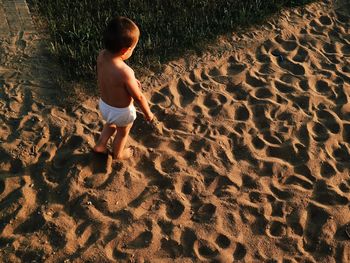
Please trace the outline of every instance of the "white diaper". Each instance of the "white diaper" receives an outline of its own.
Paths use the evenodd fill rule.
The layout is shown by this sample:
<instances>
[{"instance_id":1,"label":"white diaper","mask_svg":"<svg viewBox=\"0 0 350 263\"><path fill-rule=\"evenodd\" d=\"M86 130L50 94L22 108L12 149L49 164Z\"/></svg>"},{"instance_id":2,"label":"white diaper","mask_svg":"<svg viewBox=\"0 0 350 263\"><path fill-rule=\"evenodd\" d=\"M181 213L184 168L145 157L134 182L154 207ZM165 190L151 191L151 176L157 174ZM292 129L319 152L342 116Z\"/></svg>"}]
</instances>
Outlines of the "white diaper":
<instances>
[{"instance_id":1,"label":"white diaper","mask_svg":"<svg viewBox=\"0 0 350 263\"><path fill-rule=\"evenodd\" d=\"M99 108L101 112L103 118L106 122L111 124L115 124L119 127L124 127L131 123L135 121L136 117L136 110L133 104L131 103L128 107L122 108L118 108L110 106L100 99L99 102Z\"/></svg>"}]
</instances>

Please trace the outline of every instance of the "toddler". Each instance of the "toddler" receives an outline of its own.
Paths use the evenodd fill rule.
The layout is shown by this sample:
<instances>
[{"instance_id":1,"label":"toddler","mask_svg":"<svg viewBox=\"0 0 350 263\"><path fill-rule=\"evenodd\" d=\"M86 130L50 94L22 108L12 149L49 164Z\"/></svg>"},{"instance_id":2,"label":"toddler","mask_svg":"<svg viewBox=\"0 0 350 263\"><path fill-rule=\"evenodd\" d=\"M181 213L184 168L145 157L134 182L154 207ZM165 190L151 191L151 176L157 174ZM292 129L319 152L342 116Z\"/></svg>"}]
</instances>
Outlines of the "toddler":
<instances>
[{"instance_id":1,"label":"toddler","mask_svg":"<svg viewBox=\"0 0 350 263\"><path fill-rule=\"evenodd\" d=\"M98 86L101 96L99 103L99 107L103 118L106 122L99 138L93 150L98 153L107 153L107 144L110 137L116 132L113 144L113 157L116 159L128 159L132 154L131 148L125 148L129 132L136 117L136 111L133 102L135 101L141 109L147 121L152 121L154 116L150 110L148 103L144 95L142 94L140 82L135 77L134 72L124 61L131 57L132 53L138 42L140 33L139 29L135 23L126 17L116 17L110 21L104 34L104 43L105 49L100 52L97 58L97 76Z\"/></svg>"}]
</instances>

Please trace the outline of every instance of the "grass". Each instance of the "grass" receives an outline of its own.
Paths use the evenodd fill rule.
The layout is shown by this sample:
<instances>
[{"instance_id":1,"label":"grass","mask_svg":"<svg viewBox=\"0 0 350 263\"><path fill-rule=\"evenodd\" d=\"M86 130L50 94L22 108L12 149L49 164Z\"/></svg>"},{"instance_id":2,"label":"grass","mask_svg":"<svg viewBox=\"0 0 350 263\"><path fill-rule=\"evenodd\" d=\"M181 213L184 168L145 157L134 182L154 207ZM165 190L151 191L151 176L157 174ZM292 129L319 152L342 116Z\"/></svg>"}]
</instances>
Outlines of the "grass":
<instances>
[{"instance_id":1,"label":"grass","mask_svg":"<svg viewBox=\"0 0 350 263\"><path fill-rule=\"evenodd\" d=\"M51 35L50 49L64 66L69 80L87 83L94 79L96 55L102 47L102 33L108 20L112 17L118 15L127 16L136 22L141 30L141 38L132 58L128 61L131 66L138 68L149 68L155 65L159 65L175 57L180 56L187 50L198 50L218 36L233 31L237 26L248 25L255 23L276 12L283 7L290 7L308 3L313 0L68 0L52 0L48 1L38 0L29 0L30 7L40 13L46 24Z\"/></svg>"}]
</instances>

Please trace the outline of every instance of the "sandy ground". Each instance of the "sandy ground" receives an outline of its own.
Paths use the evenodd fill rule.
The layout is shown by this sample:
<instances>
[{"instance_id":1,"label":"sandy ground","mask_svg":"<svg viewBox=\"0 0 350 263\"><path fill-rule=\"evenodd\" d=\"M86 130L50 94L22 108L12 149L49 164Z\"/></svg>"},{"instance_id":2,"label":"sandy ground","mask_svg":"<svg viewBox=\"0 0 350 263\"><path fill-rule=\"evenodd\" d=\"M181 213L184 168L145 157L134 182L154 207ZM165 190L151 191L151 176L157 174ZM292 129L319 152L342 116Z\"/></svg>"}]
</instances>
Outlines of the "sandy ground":
<instances>
[{"instance_id":1,"label":"sandy ground","mask_svg":"<svg viewBox=\"0 0 350 263\"><path fill-rule=\"evenodd\" d=\"M169 63L161 74L150 75L141 81L159 122L155 127L148 125L140 115L132 128L130 144L137 148L137 155L129 161L113 163L110 156L98 156L89 151L103 126L97 107L97 98L92 98L70 109L56 102L62 95L50 79L61 71L49 60L42 34L20 34L2 39L0 52L0 262L280 262L350 262L350 217L349 204L350 180L349 176L350 158L350 9L346 2L321 1L299 9L283 11L281 16L243 34L235 34L220 41L201 57L189 57Z\"/></svg>"}]
</instances>

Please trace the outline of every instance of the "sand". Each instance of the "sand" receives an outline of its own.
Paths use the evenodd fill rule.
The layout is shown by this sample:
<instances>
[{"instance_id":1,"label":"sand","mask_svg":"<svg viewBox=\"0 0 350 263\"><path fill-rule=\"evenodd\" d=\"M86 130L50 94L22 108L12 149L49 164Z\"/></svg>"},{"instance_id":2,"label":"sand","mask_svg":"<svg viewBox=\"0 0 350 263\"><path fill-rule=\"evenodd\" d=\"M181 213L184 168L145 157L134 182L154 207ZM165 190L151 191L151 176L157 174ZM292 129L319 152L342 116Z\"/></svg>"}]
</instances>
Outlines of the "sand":
<instances>
[{"instance_id":1,"label":"sand","mask_svg":"<svg viewBox=\"0 0 350 263\"><path fill-rule=\"evenodd\" d=\"M346 1L322 1L302 8L287 10L258 27L222 38L199 58L192 55L166 64L161 73L148 75L141 80L158 121L154 126L147 124L140 113L131 132L130 144L136 148L136 156L129 161L113 162L111 156L92 154L91 149L103 125L97 106L97 98L90 98L70 108L60 103L62 95L51 76L61 74L60 69L48 56L44 34L34 31L2 38L0 51L0 262L350 262L350 218L349 203L350 181L349 177L350 159L350 8Z\"/></svg>"}]
</instances>

